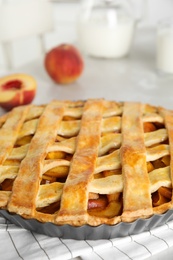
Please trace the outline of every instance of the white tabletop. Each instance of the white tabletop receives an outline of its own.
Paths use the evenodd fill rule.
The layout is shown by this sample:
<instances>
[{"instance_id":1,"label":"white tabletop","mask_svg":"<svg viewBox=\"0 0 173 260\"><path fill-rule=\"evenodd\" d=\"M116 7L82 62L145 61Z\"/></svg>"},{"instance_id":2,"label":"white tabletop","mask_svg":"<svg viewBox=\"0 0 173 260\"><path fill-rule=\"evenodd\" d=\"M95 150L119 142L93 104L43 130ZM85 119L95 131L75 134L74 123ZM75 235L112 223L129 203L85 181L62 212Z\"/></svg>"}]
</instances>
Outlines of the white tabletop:
<instances>
[{"instance_id":1,"label":"white tabletop","mask_svg":"<svg viewBox=\"0 0 173 260\"><path fill-rule=\"evenodd\" d=\"M38 83L38 87L37 94L33 102L37 104L46 103L53 99L75 99L100 98L113 99L119 101L123 101L128 100L146 102L156 105L163 106L167 108L173 108L173 75L160 75L156 68L156 64L155 29L141 29L136 34L136 38L132 48L131 54L127 57L122 59L97 59L89 57L84 57L85 67L82 75L75 83L68 85L64 85L64 86L56 84L50 79L44 68L44 59L42 58L15 70L9 72L24 72L30 74L35 77ZM0 70L1 75L10 73L6 71Z\"/></svg>"},{"instance_id":2,"label":"white tabletop","mask_svg":"<svg viewBox=\"0 0 173 260\"><path fill-rule=\"evenodd\" d=\"M131 53L127 58L116 60L96 59L89 57L84 57L85 67L82 75L75 83L67 85L59 85L54 83L49 77L45 70L43 57L35 61L20 68L9 71L0 70L1 75L12 73L14 72L31 74L37 80L38 86L37 93L33 103L38 104L46 103L54 99L71 99L75 100L79 99L96 98L105 98L111 100L124 101L128 100L146 102L154 105L158 105L173 109L173 75L165 76L158 74L156 67L155 60L156 51L155 44L155 31L150 29L151 30L140 30L137 34ZM165 251L149 258L151 260L162 260L165 256L167 260L172 259L173 247L171 247ZM1 108L0 113L5 113Z\"/></svg>"}]
</instances>

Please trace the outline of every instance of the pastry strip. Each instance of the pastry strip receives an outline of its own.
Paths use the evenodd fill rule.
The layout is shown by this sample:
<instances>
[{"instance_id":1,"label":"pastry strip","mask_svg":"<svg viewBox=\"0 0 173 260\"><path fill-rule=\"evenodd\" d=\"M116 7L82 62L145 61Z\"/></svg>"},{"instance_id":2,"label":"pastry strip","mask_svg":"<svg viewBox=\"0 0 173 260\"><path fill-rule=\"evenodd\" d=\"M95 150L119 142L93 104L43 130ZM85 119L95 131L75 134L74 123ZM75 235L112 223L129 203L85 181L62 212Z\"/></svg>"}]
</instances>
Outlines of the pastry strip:
<instances>
[{"instance_id":1,"label":"pastry strip","mask_svg":"<svg viewBox=\"0 0 173 260\"><path fill-rule=\"evenodd\" d=\"M19 131L22 126L28 111L29 107L30 106L27 106L23 107L18 107L13 110L8 114L7 121L5 122L0 130L0 165L2 165L5 160L8 156L12 150L14 146L16 140L18 136Z\"/></svg>"},{"instance_id":2,"label":"pastry strip","mask_svg":"<svg viewBox=\"0 0 173 260\"><path fill-rule=\"evenodd\" d=\"M25 214L33 217L36 203L36 200L39 186L42 175L44 160L46 156L46 152L48 148L54 141L56 137L59 126L62 119L63 113L64 112L63 103L59 102L51 102L45 109L38 122L37 126L37 130L32 140L28 151L26 156L21 163L20 169L17 177L14 183L13 187L13 191L8 207L9 211L18 213L19 214Z\"/></svg>"},{"instance_id":3,"label":"pastry strip","mask_svg":"<svg viewBox=\"0 0 173 260\"><path fill-rule=\"evenodd\" d=\"M90 100L85 103L83 114L81 121L81 129L77 138L76 144L76 148L70 168L69 174L66 182L64 186L63 193L61 201L61 207L58 215L56 220L59 224L64 222L76 225L80 225L87 222L88 191L88 185L92 179L95 170L100 140L101 127L103 108L103 100Z\"/></svg>"},{"instance_id":4,"label":"pastry strip","mask_svg":"<svg viewBox=\"0 0 173 260\"><path fill-rule=\"evenodd\" d=\"M8 202L9 198L11 194L11 191L0 191L0 207L5 208Z\"/></svg>"},{"instance_id":5,"label":"pastry strip","mask_svg":"<svg viewBox=\"0 0 173 260\"><path fill-rule=\"evenodd\" d=\"M163 115L165 123L166 128L167 128L169 139L170 158L170 177L172 181L173 179L173 111L168 110L163 108L159 108L159 112ZM172 192L172 197L171 202L173 205L173 194Z\"/></svg>"},{"instance_id":6,"label":"pastry strip","mask_svg":"<svg viewBox=\"0 0 173 260\"><path fill-rule=\"evenodd\" d=\"M122 117L122 145L121 149L122 171L124 181L123 198L124 211L122 215L122 220L128 222L133 220L133 218L142 217L149 217L152 213L152 204L150 192L150 183L146 165L146 153L144 141L144 137L142 119L143 106L138 103L134 103L126 102L124 105L124 109Z\"/></svg>"},{"instance_id":7,"label":"pastry strip","mask_svg":"<svg viewBox=\"0 0 173 260\"><path fill-rule=\"evenodd\" d=\"M94 193L105 194L112 194L116 192L122 192L123 190L123 184L122 175L112 175L104 178L96 179L92 180L89 189L89 191ZM149 177L151 185L150 188L150 192L152 193L156 191L162 186L170 188L172 184L171 182L170 173L170 166L167 166L167 167L156 169L152 171L149 173Z\"/></svg>"}]
</instances>

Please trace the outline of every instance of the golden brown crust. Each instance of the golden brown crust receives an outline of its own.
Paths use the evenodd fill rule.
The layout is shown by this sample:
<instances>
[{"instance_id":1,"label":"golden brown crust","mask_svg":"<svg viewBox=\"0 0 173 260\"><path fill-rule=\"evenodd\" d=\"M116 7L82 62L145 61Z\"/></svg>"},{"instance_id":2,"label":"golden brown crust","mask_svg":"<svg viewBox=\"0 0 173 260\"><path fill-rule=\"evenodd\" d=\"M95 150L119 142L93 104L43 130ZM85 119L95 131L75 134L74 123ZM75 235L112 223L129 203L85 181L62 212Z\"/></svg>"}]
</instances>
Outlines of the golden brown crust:
<instances>
[{"instance_id":1,"label":"golden brown crust","mask_svg":"<svg viewBox=\"0 0 173 260\"><path fill-rule=\"evenodd\" d=\"M2 126L0 130L0 142L1 146L0 151L0 165L3 164L3 163L10 153L18 136L18 133L23 124L24 120L29 109L29 106L25 106L27 107L18 107L14 109L11 113L9 113L6 121Z\"/></svg>"},{"instance_id":2,"label":"golden brown crust","mask_svg":"<svg viewBox=\"0 0 173 260\"><path fill-rule=\"evenodd\" d=\"M168 132L169 140L169 151L171 160L170 161L170 179L173 180L173 111L170 111L163 108L159 108L161 114L162 114L165 121L165 124ZM171 202L173 208L173 195L172 193L172 197Z\"/></svg>"},{"instance_id":3,"label":"golden brown crust","mask_svg":"<svg viewBox=\"0 0 173 260\"><path fill-rule=\"evenodd\" d=\"M0 206L1 208L5 208L9 200L11 193L10 191L1 191L0 194Z\"/></svg>"},{"instance_id":4,"label":"golden brown crust","mask_svg":"<svg viewBox=\"0 0 173 260\"><path fill-rule=\"evenodd\" d=\"M88 186L93 177L96 165L96 161L97 157L100 138L101 126L101 122L103 107L103 101L89 100L84 107L83 116L81 122L81 129L79 133L78 137L76 141L76 151L75 151L67 180L64 186L62 198L61 203L61 208L56 219L57 222L63 223L65 218L65 222L70 224L71 222L75 225L83 224L87 223L87 217L88 195Z\"/></svg>"},{"instance_id":5,"label":"golden brown crust","mask_svg":"<svg viewBox=\"0 0 173 260\"><path fill-rule=\"evenodd\" d=\"M57 131L61 121L63 113L63 108L60 102L52 102L44 109L43 113L38 122L37 131L34 136L29 147L29 149L26 156L21 163L18 175L14 183L12 195L10 201L8 205L8 209L9 211L33 216L36 203L36 200L42 172L43 163L45 158L47 149L48 149L49 145L53 143L56 137Z\"/></svg>"},{"instance_id":6,"label":"golden brown crust","mask_svg":"<svg viewBox=\"0 0 173 260\"><path fill-rule=\"evenodd\" d=\"M146 151L144 143L144 138L142 122L142 116L143 108L142 104L136 103L124 103L124 111L122 121L122 144L121 151L122 171L124 183L123 200L124 210L122 216L122 220L126 222L132 221L136 216L141 217L139 216L147 217L152 214L152 204L150 192L150 183L148 174L146 166Z\"/></svg>"},{"instance_id":7,"label":"golden brown crust","mask_svg":"<svg viewBox=\"0 0 173 260\"><path fill-rule=\"evenodd\" d=\"M0 119L0 207L9 211L20 215L27 219L33 218L43 222L51 222L59 225L68 224L76 226L87 224L97 226L102 224L115 225L120 222L131 222L139 218L147 218L154 214L162 214L173 207L172 183L173 177L173 111L135 102L118 102L101 99L90 99L85 101L53 101L49 104L39 106L33 105L16 108Z\"/></svg>"}]
</instances>

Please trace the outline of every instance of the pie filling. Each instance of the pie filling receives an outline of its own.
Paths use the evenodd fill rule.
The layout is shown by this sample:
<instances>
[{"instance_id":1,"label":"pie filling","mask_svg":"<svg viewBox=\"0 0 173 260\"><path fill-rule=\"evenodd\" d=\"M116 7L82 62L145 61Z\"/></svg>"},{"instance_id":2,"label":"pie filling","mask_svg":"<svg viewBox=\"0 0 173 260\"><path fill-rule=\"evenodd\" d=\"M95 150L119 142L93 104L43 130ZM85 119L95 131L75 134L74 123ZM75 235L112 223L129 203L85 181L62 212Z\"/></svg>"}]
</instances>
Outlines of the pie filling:
<instances>
[{"instance_id":1,"label":"pie filling","mask_svg":"<svg viewBox=\"0 0 173 260\"><path fill-rule=\"evenodd\" d=\"M60 225L66 223L74 225L79 225L87 223L91 225L98 225L102 223L115 224L121 221L121 216L125 215L123 220L128 222L141 217L147 218L155 213L163 213L172 207L172 183L171 179L172 169L172 134L173 116L172 112L165 109L139 103L119 102L101 100L75 101L54 101L48 105L42 106L26 106L25 111L19 108L0 118L0 139L3 140L0 155L0 207L28 218L35 218L43 222L50 221ZM81 220L75 220L77 215L81 216ZM148 209L148 213L143 212Z\"/></svg>"}]
</instances>

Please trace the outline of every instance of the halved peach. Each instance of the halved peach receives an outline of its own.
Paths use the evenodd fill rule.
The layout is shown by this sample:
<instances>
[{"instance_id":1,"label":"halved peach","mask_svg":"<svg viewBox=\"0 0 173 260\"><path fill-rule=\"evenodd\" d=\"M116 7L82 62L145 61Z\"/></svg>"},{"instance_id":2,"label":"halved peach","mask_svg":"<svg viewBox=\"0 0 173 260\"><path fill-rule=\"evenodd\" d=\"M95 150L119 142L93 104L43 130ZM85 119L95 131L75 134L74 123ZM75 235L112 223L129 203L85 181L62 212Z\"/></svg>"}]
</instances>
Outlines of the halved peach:
<instances>
[{"instance_id":1,"label":"halved peach","mask_svg":"<svg viewBox=\"0 0 173 260\"><path fill-rule=\"evenodd\" d=\"M0 106L7 110L11 110L14 107L31 103L35 97L37 86L36 80L31 76L26 74L12 74L0 78Z\"/></svg>"}]
</instances>

